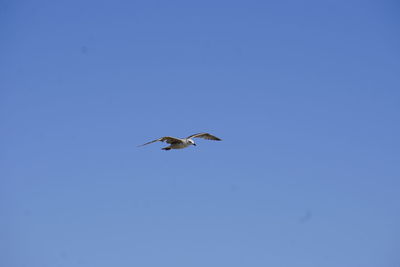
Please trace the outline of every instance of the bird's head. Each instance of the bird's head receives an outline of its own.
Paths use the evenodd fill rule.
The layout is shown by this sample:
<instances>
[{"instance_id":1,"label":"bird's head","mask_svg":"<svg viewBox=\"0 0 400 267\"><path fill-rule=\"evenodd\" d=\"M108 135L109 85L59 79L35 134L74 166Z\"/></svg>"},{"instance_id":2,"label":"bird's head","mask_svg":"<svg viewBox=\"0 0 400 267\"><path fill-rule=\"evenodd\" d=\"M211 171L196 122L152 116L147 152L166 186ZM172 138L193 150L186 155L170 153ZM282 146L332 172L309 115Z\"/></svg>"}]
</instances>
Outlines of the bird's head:
<instances>
[{"instance_id":1,"label":"bird's head","mask_svg":"<svg viewBox=\"0 0 400 267\"><path fill-rule=\"evenodd\" d=\"M191 139L189 139L188 142L192 145L196 146L195 142Z\"/></svg>"}]
</instances>

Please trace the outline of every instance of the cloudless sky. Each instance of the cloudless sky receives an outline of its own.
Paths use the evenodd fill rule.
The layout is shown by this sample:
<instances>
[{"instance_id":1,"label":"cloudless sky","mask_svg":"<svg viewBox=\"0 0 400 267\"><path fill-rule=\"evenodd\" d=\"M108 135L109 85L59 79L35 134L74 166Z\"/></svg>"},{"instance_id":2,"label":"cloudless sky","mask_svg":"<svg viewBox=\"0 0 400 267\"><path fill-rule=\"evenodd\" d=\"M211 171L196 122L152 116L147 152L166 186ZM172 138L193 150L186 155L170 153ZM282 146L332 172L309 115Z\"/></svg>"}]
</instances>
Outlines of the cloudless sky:
<instances>
[{"instance_id":1,"label":"cloudless sky","mask_svg":"<svg viewBox=\"0 0 400 267\"><path fill-rule=\"evenodd\" d=\"M0 4L0 267L133 267L240 267L245 266L256 267L399 267L400 261L400 4L395 1L97 1L3 0ZM213 133L224 141L216 142L199 139L196 147L172 151L161 151L164 144L158 143L139 148L135 146L165 135L183 137L202 131Z\"/></svg>"}]
</instances>

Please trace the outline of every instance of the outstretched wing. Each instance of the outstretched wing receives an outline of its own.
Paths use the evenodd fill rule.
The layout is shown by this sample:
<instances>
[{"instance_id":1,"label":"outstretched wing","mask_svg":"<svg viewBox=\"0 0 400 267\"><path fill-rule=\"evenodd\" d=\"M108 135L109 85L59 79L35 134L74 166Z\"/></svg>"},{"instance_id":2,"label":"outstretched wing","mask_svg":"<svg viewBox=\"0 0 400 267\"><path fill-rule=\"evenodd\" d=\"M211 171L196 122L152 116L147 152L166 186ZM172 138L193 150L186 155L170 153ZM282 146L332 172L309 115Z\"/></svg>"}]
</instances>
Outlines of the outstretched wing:
<instances>
[{"instance_id":1,"label":"outstretched wing","mask_svg":"<svg viewBox=\"0 0 400 267\"><path fill-rule=\"evenodd\" d=\"M186 138L189 138L187 139L192 138L202 138L208 140L214 140L221 141L221 139L208 133L200 133L192 135Z\"/></svg>"},{"instance_id":2,"label":"outstretched wing","mask_svg":"<svg viewBox=\"0 0 400 267\"><path fill-rule=\"evenodd\" d=\"M139 145L139 147L153 143L158 141L165 142L169 144L176 143L181 143L182 141L182 140L177 138L166 136L167 137L162 137L158 139L148 142L142 145Z\"/></svg>"}]
</instances>

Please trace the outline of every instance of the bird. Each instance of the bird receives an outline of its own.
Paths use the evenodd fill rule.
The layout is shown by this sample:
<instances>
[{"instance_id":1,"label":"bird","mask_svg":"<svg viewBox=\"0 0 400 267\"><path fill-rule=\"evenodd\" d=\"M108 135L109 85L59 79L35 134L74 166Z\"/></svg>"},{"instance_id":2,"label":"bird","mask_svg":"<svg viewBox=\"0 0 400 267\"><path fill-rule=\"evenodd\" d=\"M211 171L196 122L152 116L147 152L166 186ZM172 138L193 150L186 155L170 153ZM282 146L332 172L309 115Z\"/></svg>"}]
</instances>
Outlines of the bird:
<instances>
[{"instance_id":1,"label":"bird","mask_svg":"<svg viewBox=\"0 0 400 267\"><path fill-rule=\"evenodd\" d=\"M189 136L185 138L179 138L167 136L162 137L157 139L138 146L139 147L143 146L159 141L168 143L170 146L162 148L162 150L166 150L167 151L173 149L181 149L189 147L191 145L196 146L196 144L193 140L192 138L202 138L207 140L211 140L222 141L222 139L208 133L198 133Z\"/></svg>"}]
</instances>

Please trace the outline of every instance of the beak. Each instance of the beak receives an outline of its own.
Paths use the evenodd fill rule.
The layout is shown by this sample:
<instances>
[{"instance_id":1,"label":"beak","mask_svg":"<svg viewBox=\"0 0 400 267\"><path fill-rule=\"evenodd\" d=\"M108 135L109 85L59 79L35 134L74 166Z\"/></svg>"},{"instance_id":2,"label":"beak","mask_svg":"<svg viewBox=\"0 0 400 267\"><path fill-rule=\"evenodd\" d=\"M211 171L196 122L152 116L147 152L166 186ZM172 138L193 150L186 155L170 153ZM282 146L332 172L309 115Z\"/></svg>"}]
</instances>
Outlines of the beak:
<instances>
[{"instance_id":1,"label":"beak","mask_svg":"<svg viewBox=\"0 0 400 267\"><path fill-rule=\"evenodd\" d=\"M195 145L197 144L193 143L194 146L197 146Z\"/></svg>"}]
</instances>

